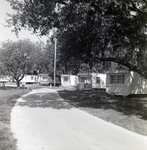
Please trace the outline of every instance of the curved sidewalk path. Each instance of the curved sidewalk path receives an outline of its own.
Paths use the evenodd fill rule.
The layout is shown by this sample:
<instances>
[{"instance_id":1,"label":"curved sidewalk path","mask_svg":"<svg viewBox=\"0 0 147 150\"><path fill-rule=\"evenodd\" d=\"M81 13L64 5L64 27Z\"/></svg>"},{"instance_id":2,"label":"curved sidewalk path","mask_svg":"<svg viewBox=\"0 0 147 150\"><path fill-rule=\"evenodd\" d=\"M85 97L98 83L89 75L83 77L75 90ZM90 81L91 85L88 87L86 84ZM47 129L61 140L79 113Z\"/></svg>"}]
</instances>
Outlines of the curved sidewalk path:
<instances>
[{"instance_id":1,"label":"curved sidewalk path","mask_svg":"<svg viewBox=\"0 0 147 150\"><path fill-rule=\"evenodd\" d=\"M17 140L17 146L18 150L147 150L147 137L140 135L120 127L110 123L104 121L85 112L70 106L59 97L58 93L54 90L43 88L41 89L36 89L20 98L12 110L11 117L11 129L14 135ZM42 99L37 99L38 97L42 97Z\"/></svg>"}]
</instances>

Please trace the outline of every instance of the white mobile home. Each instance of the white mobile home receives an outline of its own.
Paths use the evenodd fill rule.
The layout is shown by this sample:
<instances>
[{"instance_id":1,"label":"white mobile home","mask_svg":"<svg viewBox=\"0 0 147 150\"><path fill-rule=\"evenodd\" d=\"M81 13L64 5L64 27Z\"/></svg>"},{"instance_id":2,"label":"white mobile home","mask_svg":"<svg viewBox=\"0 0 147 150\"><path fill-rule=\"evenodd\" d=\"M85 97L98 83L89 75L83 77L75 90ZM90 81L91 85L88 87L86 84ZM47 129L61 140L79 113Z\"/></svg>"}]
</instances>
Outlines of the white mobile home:
<instances>
[{"instance_id":1,"label":"white mobile home","mask_svg":"<svg viewBox=\"0 0 147 150\"><path fill-rule=\"evenodd\" d=\"M10 82L10 77L8 76L0 76L0 86L5 86L5 82L6 83Z\"/></svg>"},{"instance_id":2,"label":"white mobile home","mask_svg":"<svg viewBox=\"0 0 147 150\"><path fill-rule=\"evenodd\" d=\"M106 91L108 94L119 95L127 96L131 94L147 94L147 80L139 75L138 73L132 71L116 70L115 71L111 71L107 72L106 83Z\"/></svg>"},{"instance_id":3,"label":"white mobile home","mask_svg":"<svg viewBox=\"0 0 147 150\"><path fill-rule=\"evenodd\" d=\"M78 79L76 75L70 75L65 74L61 75L61 86L76 86L77 84Z\"/></svg>"},{"instance_id":4,"label":"white mobile home","mask_svg":"<svg viewBox=\"0 0 147 150\"><path fill-rule=\"evenodd\" d=\"M78 78L79 84L83 85L81 84L85 85L83 84L87 83L92 86L90 87L92 88L105 89L106 87L106 74L104 73L78 73L77 76L78 74Z\"/></svg>"},{"instance_id":5,"label":"white mobile home","mask_svg":"<svg viewBox=\"0 0 147 150\"><path fill-rule=\"evenodd\" d=\"M24 75L24 77L21 81L21 83L26 84L33 84L38 82L38 78L37 75Z\"/></svg>"},{"instance_id":6,"label":"white mobile home","mask_svg":"<svg viewBox=\"0 0 147 150\"><path fill-rule=\"evenodd\" d=\"M4 83L9 82L10 82L11 78L8 76L0 76L0 82L6 82Z\"/></svg>"}]
</instances>

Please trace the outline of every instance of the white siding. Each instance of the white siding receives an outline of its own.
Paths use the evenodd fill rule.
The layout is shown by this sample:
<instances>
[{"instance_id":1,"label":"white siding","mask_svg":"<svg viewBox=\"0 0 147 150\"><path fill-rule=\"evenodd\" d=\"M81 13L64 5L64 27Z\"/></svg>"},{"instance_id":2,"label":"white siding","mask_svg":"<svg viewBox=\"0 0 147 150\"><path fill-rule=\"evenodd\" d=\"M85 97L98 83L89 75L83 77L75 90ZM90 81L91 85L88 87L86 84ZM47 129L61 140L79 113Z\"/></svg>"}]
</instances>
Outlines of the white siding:
<instances>
[{"instance_id":1,"label":"white siding","mask_svg":"<svg viewBox=\"0 0 147 150\"><path fill-rule=\"evenodd\" d=\"M108 94L121 95L128 96L126 95L133 94L147 94L147 80L139 75L138 73L132 71L130 72L118 72L120 71L116 72L107 73L106 84L106 91ZM120 75L118 74L123 74L125 75L125 79L124 84L111 84L110 81L110 76L113 75Z\"/></svg>"},{"instance_id":2,"label":"white siding","mask_svg":"<svg viewBox=\"0 0 147 150\"><path fill-rule=\"evenodd\" d=\"M21 81L21 83L37 83L38 82L37 79L38 79L36 75L24 75L24 77Z\"/></svg>"},{"instance_id":3,"label":"white siding","mask_svg":"<svg viewBox=\"0 0 147 150\"><path fill-rule=\"evenodd\" d=\"M131 93L131 89L130 84L131 86L130 77L130 73L128 72L110 72L112 73L108 73L106 79L106 91L108 94L121 95L127 96L128 95ZM124 83L122 84L111 84L110 80L110 76L113 75L124 75Z\"/></svg>"},{"instance_id":4,"label":"white siding","mask_svg":"<svg viewBox=\"0 0 147 150\"><path fill-rule=\"evenodd\" d=\"M143 77L141 77L138 73L132 72L131 73L131 79L132 83L131 87L132 91L131 89L131 94L147 94L147 80Z\"/></svg>"},{"instance_id":5,"label":"white siding","mask_svg":"<svg viewBox=\"0 0 147 150\"><path fill-rule=\"evenodd\" d=\"M78 82L78 77L76 76L72 76L74 75L70 76L71 86L76 86Z\"/></svg>"},{"instance_id":6,"label":"white siding","mask_svg":"<svg viewBox=\"0 0 147 150\"><path fill-rule=\"evenodd\" d=\"M97 76L98 77L100 78L100 83L98 85L96 82L96 86L99 88L104 88L105 90L106 86L106 74L100 73L98 73Z\"/></svg>"},{"instance_id":7,"label":"white siding","mask_svg":"<svg viewBox=\"0 0 147 150\"><path fill-rule=\"evenodd\" d=\"M77 76L73 75L61 75L61 86L76 86L77 84ZM67 79L68 79L68 80L67 81Z\"/></svg>"}]
</instances>

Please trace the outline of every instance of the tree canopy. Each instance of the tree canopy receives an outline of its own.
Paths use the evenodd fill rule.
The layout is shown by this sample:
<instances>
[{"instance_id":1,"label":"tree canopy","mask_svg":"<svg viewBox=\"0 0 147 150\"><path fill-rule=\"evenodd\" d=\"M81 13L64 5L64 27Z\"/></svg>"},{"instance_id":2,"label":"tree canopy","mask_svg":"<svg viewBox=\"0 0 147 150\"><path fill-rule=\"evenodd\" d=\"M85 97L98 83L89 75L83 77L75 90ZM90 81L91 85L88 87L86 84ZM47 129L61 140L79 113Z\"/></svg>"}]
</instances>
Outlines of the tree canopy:
<instances>
[{"instance_id":1,"label":"tree canopy","mask_svg":"<svg viewBox=\"0 0 147 150\"><path fill-rule=\"evenodd\" d=\"M16 81L18 88L20 85L20 83L23 78L25 74L30 75L37 75L43 73L45 73L51 76L52 78L53 74L53 70L54 50L54 44L48 43L43 45L37 42L32 42L29 40L19 40L15 42L11 41L6 41L1 43L0 52L0 75L4 76L8 75L12 77ZM59 72L59 68L57 65L57 73ZM58 65L58 61L57 59L57 63Z\"/></svg>"},{"instance_id":2,"label":"tree canopy","mask_svg":"<svg viewBox=\"0 0 147 150\"><path fill-rule=\"evenodd\" d=\"M32 61L31 60L31 53L33 48L33 44L29 41L27 40L21 41L22 40L15 42L8 41L2 44L2 47L0 52L1 60L0 59L1 65L1 71L2 69L4 74L11 75L15 80L17 83L18 88L20 85L20 81L23 79L24 75L27 71L29 67L29 65Z\"/></svg>"},{"instance_id":3,"label":"tree canopy","mask_svg":"<svg viewBox=\"0 0 147 150\"><path fill-rule=\"evenodd\" d=\"M87 0L26 0L22 1L16 0L6 0L11 3L11 7L17 12L12 15L8 14L9 18L7 21L9 26L13 26L16 33L22 28L26 28L30 30L41 35L48 35L50 31L54 28L58 28L56 35L58 42L58 46L61 52L61 56L65 59L65 62L73 62L84 63L88 63L91 68L97 64L101 61L112 61L123 65L147 78L147 64L146 66L147 58L146 46L147 14L147 1L145 0Z\"/></svg>"}]
</instances>

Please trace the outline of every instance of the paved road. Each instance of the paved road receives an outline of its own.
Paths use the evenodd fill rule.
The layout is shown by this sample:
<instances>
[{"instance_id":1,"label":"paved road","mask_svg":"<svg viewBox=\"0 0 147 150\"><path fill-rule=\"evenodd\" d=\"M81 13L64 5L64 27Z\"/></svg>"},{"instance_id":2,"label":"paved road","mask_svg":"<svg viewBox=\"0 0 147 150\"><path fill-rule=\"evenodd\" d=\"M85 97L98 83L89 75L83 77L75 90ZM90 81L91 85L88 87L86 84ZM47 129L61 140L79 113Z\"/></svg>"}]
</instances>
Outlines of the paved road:
<instances>
[{"instance_id":1,"label":"paved road","mask_svg":"<svg viewBox=\"0 0 147 150\"><path fill-rule=\"evenodd\" d=\"M31 93L25 95L17 101L16 106L12 109L11 118L11 128L15 138L17 139L17 144L18 150L147 150L147 137L140 135L117 126L110 123L104 121L89 114L78 109L72 107L61 99L55 90L51 90L46 88L33 90Z\"/></svg>"}]
</instances>

